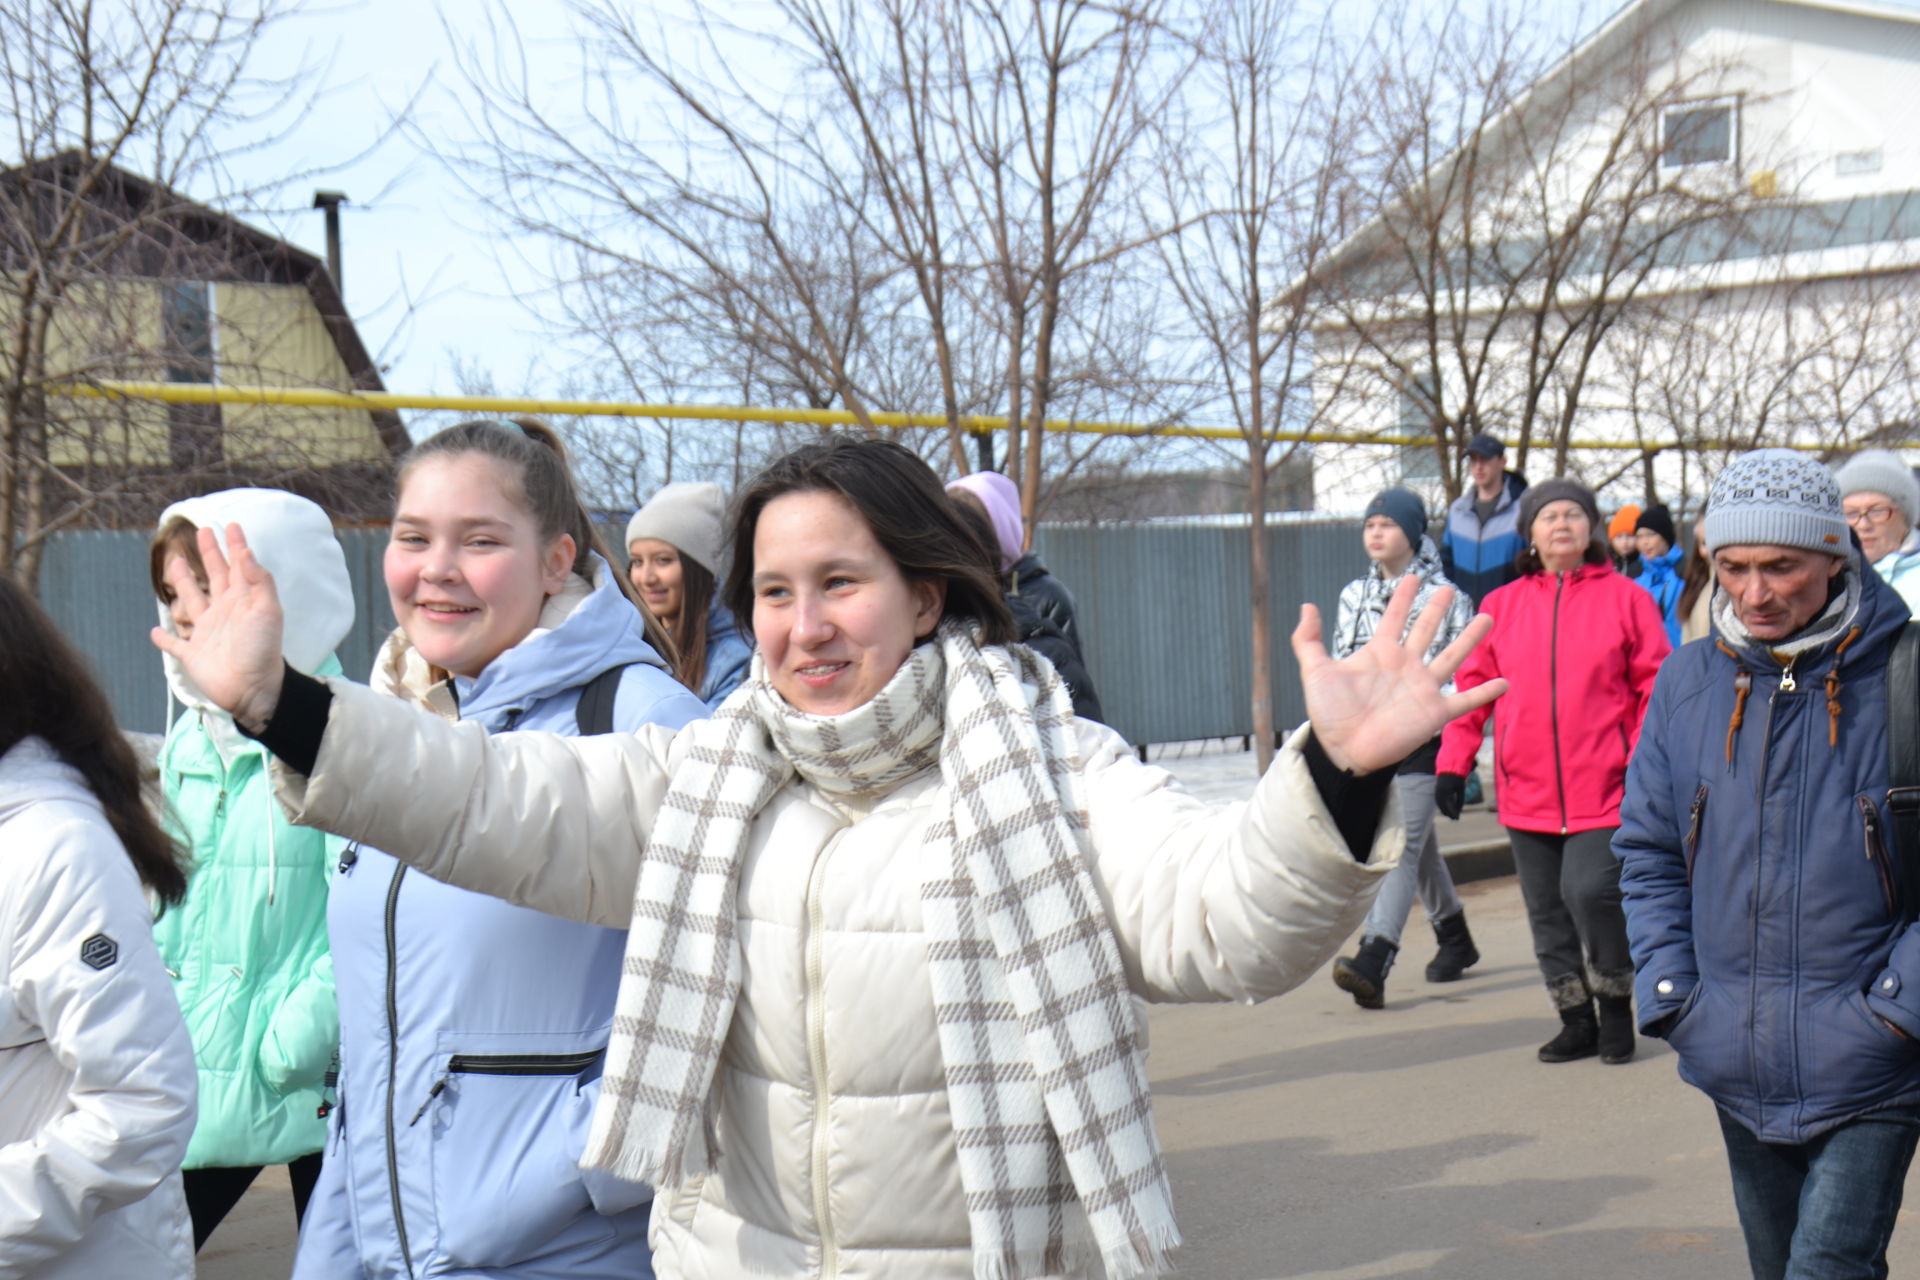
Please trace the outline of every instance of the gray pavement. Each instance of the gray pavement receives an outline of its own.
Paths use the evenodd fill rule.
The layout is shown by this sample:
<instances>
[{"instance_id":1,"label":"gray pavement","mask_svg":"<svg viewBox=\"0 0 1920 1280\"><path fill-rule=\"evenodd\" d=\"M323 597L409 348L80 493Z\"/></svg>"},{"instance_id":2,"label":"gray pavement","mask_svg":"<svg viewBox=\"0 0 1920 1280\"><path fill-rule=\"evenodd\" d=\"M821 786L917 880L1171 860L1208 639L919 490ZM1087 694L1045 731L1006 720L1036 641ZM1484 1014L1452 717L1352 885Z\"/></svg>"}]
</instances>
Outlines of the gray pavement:
<instances>
[{"instance_id":1,"label":"gray pavement","mask_svg":"<svg viewBox=\"0 0 1920 1280\"><path fill-rule=\"evenodd\" d=\"M1420 975L1434 944L1417 919L1408 930L1407 958L1389 979L1386 1010L1361 1011L1320 972L1287 996L1260 1006L1169 1006L1151 1012L1152 1068L1158 1121L1187 1243L1179 1253L1180 1275L1208 1280L1372 1280L1412 1276L1490 1280L1735 1280L1747 1271L1711 1104L1675 1076L1673 1054L1647 1040L1631 1065L1540 1064L1533 1052L1558 1026L1541 989L1515 881L1509 876L1465 883L1461 891L1483 959L1461 982L1431 987ZM280 1280L290 1269L294 1230L284 1171L269 1170L201 1256L201 1280ZM1218 747L1151 754L1197 792L1222 800L1245 796L1253 781L1250 756ZM1890 1260L1893 1276L1920 1275L1920 1227L1904 1209ZM1491 815L1470 813L1460 824L1441 823L1442 839L1455 851L1499 837Z\"/></svg>"}]
</instances>

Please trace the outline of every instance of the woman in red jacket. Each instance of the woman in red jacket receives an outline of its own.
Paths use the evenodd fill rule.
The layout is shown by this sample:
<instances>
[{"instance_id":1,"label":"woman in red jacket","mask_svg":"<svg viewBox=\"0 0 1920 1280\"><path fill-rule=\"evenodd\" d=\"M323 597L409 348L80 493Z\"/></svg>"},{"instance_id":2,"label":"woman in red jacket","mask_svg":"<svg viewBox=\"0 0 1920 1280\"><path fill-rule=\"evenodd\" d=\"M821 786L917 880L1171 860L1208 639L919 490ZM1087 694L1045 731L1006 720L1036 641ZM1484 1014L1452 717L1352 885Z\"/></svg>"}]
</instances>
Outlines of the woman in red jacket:
<instances>
[{"instance_id":1,"label":"woman in red jacket","mask_svg":"<svg viewBox=\"0 0 1920 1280\"><path fill-rule=\"evenodd\" d=\"M1493 631L1460 668L1455 681L1461 691L1503 676L1511 690L1496 703L1455 720L1443 731L1435 799L1440 812L1457 818L1488 714L1494 715L1496 800L1500 820L1509 832L1539 965L1564 1026L1538 1053L1543 1062L1562 1062L1598 1055L1607 1063L1627 1062L1635 1048L1630 1000L1634 976L1621 904L1618 865L1611 852L1629 760L1659 666L1671 649L1652 596L1615 571L1603 543L1594 538L1599 516L1592 492L1570 479L1552 479L1527 491L1520 504L1517 526L1525 547L1516 562L1522 577L1488 594L1480 608L1495 619Z\"/></svg>"}]
</instances>

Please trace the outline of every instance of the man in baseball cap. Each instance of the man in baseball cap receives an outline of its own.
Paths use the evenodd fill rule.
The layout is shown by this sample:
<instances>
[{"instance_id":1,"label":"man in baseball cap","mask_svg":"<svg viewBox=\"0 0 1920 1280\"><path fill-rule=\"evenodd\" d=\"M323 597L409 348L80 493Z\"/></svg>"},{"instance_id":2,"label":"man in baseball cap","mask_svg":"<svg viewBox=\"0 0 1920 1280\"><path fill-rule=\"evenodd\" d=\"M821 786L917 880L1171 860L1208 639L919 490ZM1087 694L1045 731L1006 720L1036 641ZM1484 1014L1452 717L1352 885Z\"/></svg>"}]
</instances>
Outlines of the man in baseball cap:
<instances>
[{"instance_id":1,"label":"man in baseball cap","mask_svg":"<svg viewBox=\"0 0 1920 1280\"><path fill-rule=\"evenodd\" d=\"M1491 434L1481 433L1470 440L1465 453L1471 486L1450 505L1441 544L1443 574L1476 602L1519 575L1514 562L1523 544L1515 526L1518 497L1528 488L1525 479L1505 469L1505 446Z\"/></svg>"},{"instance_id":2,"label":"man in baseball cap","mask_svg":"<svg viewBox=\"0 0 1920 1280\"><path fill-rule=\"evenodd\" d=\"M1885 1255L1920 1128L1920 939L1903 896L1888 798L1888 718L1920 714L1918 707L1890 708L1885 670L1908 608L1864 561L1842 510L1840 486L1823 465L1788 450L1750 452L1723 469L1711 488L1704 524L1718 581L1711 609L1718 643L1686 645L1662 667L1627 778L1621 825L1616 837L1642 1030L1672 1043L1682 1076L1714 1101L1727 1149L1737 1207L1754 1275L1886 1275Z\"/></svg>"}]
</instances>

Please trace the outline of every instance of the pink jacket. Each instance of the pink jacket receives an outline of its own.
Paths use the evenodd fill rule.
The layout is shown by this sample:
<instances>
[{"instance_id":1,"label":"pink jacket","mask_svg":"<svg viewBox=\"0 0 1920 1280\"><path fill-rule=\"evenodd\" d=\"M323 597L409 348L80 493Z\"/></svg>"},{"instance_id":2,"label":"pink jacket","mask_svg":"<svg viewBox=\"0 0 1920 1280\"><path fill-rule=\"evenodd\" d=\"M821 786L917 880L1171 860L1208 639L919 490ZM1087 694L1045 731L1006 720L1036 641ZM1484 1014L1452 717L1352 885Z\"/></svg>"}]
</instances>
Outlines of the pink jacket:
<instances>
[{"instance_id":1,"label":"pink jacket","mask_svg":"<svg viewBox=\"0 0 1920 1280\"><path fill-rule=\"evenodd\" d=\"M1493 630L1459 669L1455 685L1463 690L1503 676L1511 689L1492 705L1455 720L1444 730L1437 771L1463 775L1471 770L1488 714L1495 718L1495 791L1500 822L1513 829L1561 834L1617 826L1626 770L1660 665L1671 651L1659 611L1650 594L1605 565L1585 565L1564 574L1531 573L1488 594L1480 609L1495 619Z\"/></svg>"}]
</instances>

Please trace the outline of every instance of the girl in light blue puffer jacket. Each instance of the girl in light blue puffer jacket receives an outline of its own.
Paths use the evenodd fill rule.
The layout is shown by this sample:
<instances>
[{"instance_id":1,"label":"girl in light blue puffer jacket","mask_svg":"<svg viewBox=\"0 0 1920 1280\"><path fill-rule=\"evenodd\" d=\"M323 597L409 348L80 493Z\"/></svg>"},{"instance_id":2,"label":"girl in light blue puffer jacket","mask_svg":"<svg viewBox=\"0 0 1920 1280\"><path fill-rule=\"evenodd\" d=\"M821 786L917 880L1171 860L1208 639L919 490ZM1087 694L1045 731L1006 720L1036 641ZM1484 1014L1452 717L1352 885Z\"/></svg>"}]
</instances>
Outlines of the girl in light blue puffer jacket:
<instances>
[{"instance_id":1,"label":"girl in light blue puffer jacket","mask_svg":"<svg viewBox=\"0 0 1920 1280\"><path fill-rule=\"evenodd\" d=\"M645 1236L652 1191L578 1169L609 1035L625 933L558 919L428 879L378 849L349 845L335 873L329 918L341 1019L342 1072L324 1169L301 1238L295 1280L435 1276L629 1280L652 1274ZM398 627L371 673L375 688L490 731L632 732L649 723L683 726L706 709L670 675L641 612L605 559L572 487L559 443L542 424L479 422L452 428L419 445L404 463L385 576Z\"/></svg>"}]
</instances>

